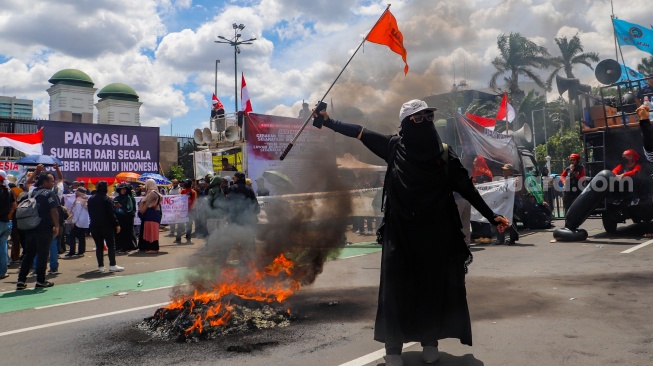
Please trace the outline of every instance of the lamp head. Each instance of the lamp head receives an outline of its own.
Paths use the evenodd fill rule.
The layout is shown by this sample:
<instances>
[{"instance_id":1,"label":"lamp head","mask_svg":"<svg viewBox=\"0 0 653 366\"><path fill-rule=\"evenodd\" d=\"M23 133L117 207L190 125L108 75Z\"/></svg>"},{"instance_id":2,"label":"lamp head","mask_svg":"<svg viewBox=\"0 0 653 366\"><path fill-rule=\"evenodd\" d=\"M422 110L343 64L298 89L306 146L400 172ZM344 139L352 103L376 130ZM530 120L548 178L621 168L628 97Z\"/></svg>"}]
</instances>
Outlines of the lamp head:
<instances>
[{"instance_id":1,"label":"lamp head","mask_svg":"<svg viewBox=\"0 0 653 366\"><path fill-rule=\"evenodd\" d=\"M239 24L238 27L241 31L242 30L246 27L242 24Z\"/></svg>"},{"instance_id":2,"label":"lamp head","mask_svg":"<svg viewBox=\"0 0 653 366\"><path fill-rule=\"evenodd\" d=\"M238 27L239 26L235 23L232 24L233 29L237 29Z\"/></svg>"}]
</instances>

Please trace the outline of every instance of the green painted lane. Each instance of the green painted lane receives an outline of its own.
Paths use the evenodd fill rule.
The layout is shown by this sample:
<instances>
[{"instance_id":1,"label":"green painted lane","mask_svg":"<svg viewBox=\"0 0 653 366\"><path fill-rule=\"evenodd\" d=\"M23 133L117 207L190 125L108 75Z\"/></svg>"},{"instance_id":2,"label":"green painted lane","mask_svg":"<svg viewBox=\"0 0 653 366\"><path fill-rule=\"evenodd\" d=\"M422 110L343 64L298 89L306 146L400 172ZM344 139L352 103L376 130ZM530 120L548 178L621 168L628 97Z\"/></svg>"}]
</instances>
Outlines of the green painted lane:
<instances>
[{"instance_id":1,"label":"green painted lane","mask_svg":"<svg viewBox=\"0 0 653 366\"><path fill-rule=\"evenodd\" d=\"M127 274L128 272L114 273L116 274L107 273L106 277L74 283L57 285L46 289L34 289L32 282L27 290L7 292L0 294L0 314L16 311L82 301L125 293L129 294L129 293L168 287L183 283L188 271L187 267L167 270L137 274ZM382 248L375 243L358 243L343 248L335 259L342 259L379 252Z\"/></svg>"}]
</instances>

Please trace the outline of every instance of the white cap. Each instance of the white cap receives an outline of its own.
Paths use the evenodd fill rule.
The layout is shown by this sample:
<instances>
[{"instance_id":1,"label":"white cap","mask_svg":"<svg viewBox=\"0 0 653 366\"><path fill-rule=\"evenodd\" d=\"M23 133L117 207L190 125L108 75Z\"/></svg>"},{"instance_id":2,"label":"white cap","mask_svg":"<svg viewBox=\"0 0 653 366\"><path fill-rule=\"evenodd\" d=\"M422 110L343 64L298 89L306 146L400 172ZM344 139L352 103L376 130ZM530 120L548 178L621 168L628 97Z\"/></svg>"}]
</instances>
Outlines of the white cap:
<instances>
[{"instance_id":1,"label":"white cap","mask_svg":"<svg viewBox=\"0 0 653 366\"><path fill-rule=\"evenodd\" d=\"M438 109L433 107L428 107L427 103L421 100L415 99L403 104L400 111L399 118L400 122L404 120L405 118L410 116L418 112L425 110L434 111Z\"/></svg>"}]
</instances>

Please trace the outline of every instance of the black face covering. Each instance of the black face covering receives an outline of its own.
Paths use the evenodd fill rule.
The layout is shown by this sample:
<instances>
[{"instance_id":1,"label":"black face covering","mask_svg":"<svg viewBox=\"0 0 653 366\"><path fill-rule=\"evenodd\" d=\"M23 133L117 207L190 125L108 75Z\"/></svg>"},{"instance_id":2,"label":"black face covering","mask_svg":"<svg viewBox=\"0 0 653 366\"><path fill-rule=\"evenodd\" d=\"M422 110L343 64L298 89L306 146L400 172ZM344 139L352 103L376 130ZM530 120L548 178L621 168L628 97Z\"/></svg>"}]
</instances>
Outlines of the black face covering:
<instances>
[{"instance_id":1,"label":"black face covering","mask_svg":"<svg viewBox=\"0 0 653 366\"><path fill-rule=\"evenodd\" d=\"M433 122L424 120L422 123L416 123L408 117L402 121L400 134L407 153L410 158L423 161L432 159L441 155L442 151L442 144Z\"/></svg>"},{"instance_id":2,"label":"black face covering","mask_svg":"<svg viewBox=\"0 0 653 366\"><path fill-rule=\"evenodd\" d=\"M630 165L630 163L629 159L625 158L622 158L621 163L623 167L626 167L629 163Z\"/></svg>"}]
</instances>

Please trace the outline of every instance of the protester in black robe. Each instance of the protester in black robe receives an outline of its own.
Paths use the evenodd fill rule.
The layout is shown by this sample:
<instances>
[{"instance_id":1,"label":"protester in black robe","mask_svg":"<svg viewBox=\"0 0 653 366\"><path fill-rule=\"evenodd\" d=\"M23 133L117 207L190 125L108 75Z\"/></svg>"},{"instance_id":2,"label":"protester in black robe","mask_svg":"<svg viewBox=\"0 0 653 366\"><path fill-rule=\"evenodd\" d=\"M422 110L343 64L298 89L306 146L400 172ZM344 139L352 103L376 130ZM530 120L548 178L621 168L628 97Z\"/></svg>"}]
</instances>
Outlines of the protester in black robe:
<instances>
[{"instance_id":1,"label":"protester in black robe","mask_svg":"<svg viewBox=\"0 0 653 366\"><path fill-rule=\"evenodd\" d=\"M433 110L422 100L413 100L404 104L400 112L401 128L399 136L383 135L360 126L330 119L326 111L320 112L325 120L323 125L346 136L357 138L370 150L389 164L384 185L386 193L384 219L385 223L382 256L380 286L374 339L385 343L387 365L402 365L401 352L403 343L417 341L424 347L422 357L425 362L434 363L439 357L437 347L439 339L458 338L463 344L472 345L471 325L466 297L465 280L466 266L471 260L471 254L465 243L460 219L452 192L457 191L502 232L509 224L508 220L494 213L482 199L453 150L444 153L443 146L433 123Z\"/></svg>"}]
</instances>

